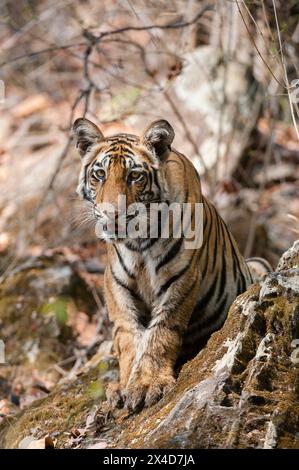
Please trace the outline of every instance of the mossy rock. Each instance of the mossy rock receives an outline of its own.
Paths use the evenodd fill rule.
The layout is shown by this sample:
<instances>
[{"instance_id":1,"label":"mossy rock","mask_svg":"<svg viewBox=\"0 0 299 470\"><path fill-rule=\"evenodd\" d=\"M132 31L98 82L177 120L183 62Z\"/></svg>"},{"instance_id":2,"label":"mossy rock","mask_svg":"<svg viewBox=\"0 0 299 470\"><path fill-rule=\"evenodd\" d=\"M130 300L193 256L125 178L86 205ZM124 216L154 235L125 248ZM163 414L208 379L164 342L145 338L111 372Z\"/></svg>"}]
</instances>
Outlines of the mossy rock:
<instances>
[{"instance_id":1,"label":"mossy rock","mask_svg":"<svg viewBox=\"0 0 299 470\"><path fill-rule=\"evenodd\" d=\"M32 436L37 439L47 435L51 436L56 442L56 447L65 447L69 446L70 438L71 434L76 435L76 430L86 428L86 420L92 409L98 410L102 401L105 399L105 390L107 378L115 375L114 380L117 376L114 361L99 355L97 362L93 361L92 366L83 374L78 373L73 380L64 382L55 387L48 397L36 401L29 407L15 416L7 419L0 424L0 448L18 448L20 443L25 437ZM85 440L90 438L85 436ZM96 429L96 421L94 424Z\"/></svg>"}]
</instances>

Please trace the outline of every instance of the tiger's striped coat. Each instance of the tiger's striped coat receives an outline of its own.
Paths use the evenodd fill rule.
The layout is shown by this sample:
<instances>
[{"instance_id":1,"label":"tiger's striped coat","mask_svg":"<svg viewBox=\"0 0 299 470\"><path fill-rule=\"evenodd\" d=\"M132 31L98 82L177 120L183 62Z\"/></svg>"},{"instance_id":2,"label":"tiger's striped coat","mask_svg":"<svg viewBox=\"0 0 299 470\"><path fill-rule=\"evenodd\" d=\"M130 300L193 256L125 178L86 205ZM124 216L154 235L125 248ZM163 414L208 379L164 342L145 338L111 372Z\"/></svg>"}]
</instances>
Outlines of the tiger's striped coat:
<instances>
[{"instance_id":1,"label":"tiger's striped coat","mask_svg":"<svg viewBox=\"0 0 299 470\"><path fill-rule=\"evenodd\" d=\"M78 119L73 126L77 146L83 158L77 193L88 201L94 212L95 218L109 220L109 213L102 213L99 206L106 201L116 207L117 196L124 193L128 205L135 202L163 201L185 203L201 202L203 206L203 245L196 249L185 249L183 238L159 238L140 240L128 239L122 240L116 239L107 244L108 260L105 275L105 295L110 319L113 323L113 342L120 366L120 380L118 384L111 384L108 391L108 398L113 406L123 402L128 409L134 411L156 402L175 382L174 368L177 361L194 356L205 342L212 332L220 328L234 299L252 283L250 272L230 232L212 204L202 194L199 176L189 160L171 147L175 132L167 121L155 121L146 129L141 138L123 133L106 139L99 129L87 119Z\"/></svg>"}]
</instances>

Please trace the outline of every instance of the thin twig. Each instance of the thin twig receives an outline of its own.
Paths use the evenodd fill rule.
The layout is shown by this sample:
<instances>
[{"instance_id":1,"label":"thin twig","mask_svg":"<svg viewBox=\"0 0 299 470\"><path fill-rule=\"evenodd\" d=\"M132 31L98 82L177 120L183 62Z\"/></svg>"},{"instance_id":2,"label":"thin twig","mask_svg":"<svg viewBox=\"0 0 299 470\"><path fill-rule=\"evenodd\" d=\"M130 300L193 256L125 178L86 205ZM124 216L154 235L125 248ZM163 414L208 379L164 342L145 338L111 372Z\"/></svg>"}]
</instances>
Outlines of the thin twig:
<instances>
[{"instance_id":1,"label":"thin twig","mask_svg":"<svg viewBox=\"0 0 299 470\"><path fill-rule=\"evenodd\" d=\"M291 115L293 123L297 135L298 141L299 139L299 131L297 125L292 101L290 91L290 86L288 78L286 66L283 51L283 49L281 37L279 24L276 7L275 0L272 0L274 11L275 20L277 31L280 50L281 62L283 68L286 87L287 89L288 96L290 107Z\"/></svg>"},{"instance_id":2,"label":"thin twig","mask_svg":"<svg viewBox=\"0 0 299 470\"><path fill-rule=\"evenodd\" d=\"M65 50L70 49L76 47L84 46L87 44L84 42L80 42L78 43L67 45L60 45L54 46L24 54L0 63L0 67L3 67L14 62L16 62L20 60L25 59L31 58L42 54L54 52L61 50Z\"/></svg>"},{"instance_id":3,"label":"thin twig","mask_svg":"<svg viewBox=\"0 0 299 470\"><path fill-rule=\"evenodd\" d=\"M95 43L99 42L105 37L117 34L121 34L126 32L135 31L148 31L156 29L164 30L171 29L179 29L183 28L188 27L195 24L206 11L215 9L209 4L203 7L197 14L194 18L188 21L173 23L162 25L155 24L146 26L127 26L113 30L109 31L104 31L98 36L93 36Z\"/></svg>"},{"instance_id":4,"label":"thin twig","mask_svg":"<svg viewBox=\"0 0 299 470\"><path fill-rule=\"evenodd\" d=\"M246 29L248 33L250 41L251 41L259 56L264 64L267 68L270 73L277 83L283 88L284 88L284 84L280 82L280 81L275 75L271 68L268 64L266 60L264 58L256 44L256 43L248 26L245 20L244 16L242 12L238 1L236 1L236 4L243 22Z\"/></svg>"},{"instance_id":5,"label":"thin twig","mask_svg":"<svg viewBox=\"0 0 299 470\"><path fill-rule=\"evenodd\" d=\"M196 23L203 14L207 11L214 8L210 5L205 5L197 14L194 18L188 21L181 22L163 25L156 24L145 26L127 26L109 31L105 31L96 36L92 33L88 31L85 31L85 38L88 34L89 41L94 45L100 42L103 38L132 31L148 31L156 29L164 30L171 29L179 29L187 27L192 25ZM34 57L43 54L57 51L62 50L70 49L75 47L86 46L86 42L79 42L74 44L53 46L47 48L21 55L3 62L0 65L0 67L4 66L10 63L18 61L22 59Z\"/></svg>"},{"instance_id":6,"label":"thin twig","mask_svg":"<svg viewBox=\"0 0 299 470\"><path fill-rule=\"evenodd\" d=\"M70 134L66 143L62 150L57 163L55 169L43 194L35 211L35 214L33 228L34 231L38 215L44 204L48 194L53 190L54 184L59 173L63 163L68 153L72 141L72 137ZM83 89L77 96L72 106L69 121L69 130L72 124L75 111L79 103L85 95L86 92Z\"/></svg>"},{"instance_id":7,"label":"thin twig","mask_svg":"<svg viewBox=\"0 0 299 470\"><path fill-rule=\"evenodd\" d=\"M251 19L260 35L262 38L266 47L268 47L269 46L265 36L264 35L262 30L252 14L245 1L246 0L242 0L242 4L246 10ZM265 15L265 11L264 9L265 7L263 2L262 1L262 6L264 15ZM274 42L273 36L271 36L271 37ZM268 24L267 21L267 17L266 20L266 24ZM272 57L275 57L275 55L273 56L272 54ZM271 29L270 32L271 34Z\"/></svg>"}]
</instances>

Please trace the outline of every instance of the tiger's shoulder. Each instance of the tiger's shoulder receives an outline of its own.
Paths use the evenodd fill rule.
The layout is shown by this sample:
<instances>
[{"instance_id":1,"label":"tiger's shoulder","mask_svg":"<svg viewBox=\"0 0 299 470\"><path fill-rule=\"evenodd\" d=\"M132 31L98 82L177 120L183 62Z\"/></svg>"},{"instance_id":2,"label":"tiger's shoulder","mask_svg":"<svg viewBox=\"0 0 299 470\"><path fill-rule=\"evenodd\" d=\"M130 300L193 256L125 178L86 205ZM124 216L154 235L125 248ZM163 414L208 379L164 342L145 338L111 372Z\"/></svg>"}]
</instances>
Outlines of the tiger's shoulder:
<instances>
[{"instance_id":1,"label":"tiger's shoulder","mask_svg":"<svg viewBox=\"0 0 299 470\"><path fill-rule=\"evenodd\" d=\"M198 173L192 162L184 155L173 148L165 162L165 174L170 195L170 201L179 200L182 202L203 202L200 178Z\"/></svg>"}]
</instances>

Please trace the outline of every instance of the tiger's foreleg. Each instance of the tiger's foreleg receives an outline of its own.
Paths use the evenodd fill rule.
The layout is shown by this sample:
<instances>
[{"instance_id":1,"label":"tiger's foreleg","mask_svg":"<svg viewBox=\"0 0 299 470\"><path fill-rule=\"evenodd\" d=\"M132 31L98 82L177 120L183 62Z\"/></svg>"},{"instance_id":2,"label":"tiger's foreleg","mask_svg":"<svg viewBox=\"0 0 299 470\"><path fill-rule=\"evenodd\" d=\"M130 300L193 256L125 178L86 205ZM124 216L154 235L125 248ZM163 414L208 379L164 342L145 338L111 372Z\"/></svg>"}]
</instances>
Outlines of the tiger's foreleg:
<instances>
[{"instance_id":1,"label":"tiger's foreleg","mask_svg":"<svg viewBox=\"0 0 299 470\"><path fill-rule=\"evenodd\" d=\"M126 389L124 393L125 405L131 411L136 411L143 406L151 406L161 398L165 393L171 389L175 382L174 371L174 367L181 347L183 335L187 327L191 314L196 302L196 295L199 278L191 280L188 277L180 288L179 296L177 283L170 287L164 299L153 309L151 322L145 330L138 347L132 369Z\"/></svg>"},{"instance_id":2,"label":"tiger's foreleg","mask_svg":"<svg viewBox=\"0 0 299 470\"><path fill-rule=\"evenodd\" d=\"M105 274L105 295L110 319L113 323L113 348L119 362L119 369L120 373L119 382L115 383L110 383L107 388L106 393L107 399L111 407L114 408L122 404L123 401L122 392L127 385L131 372L132 367L136 354L136 343L141 334L140 325L136 322L134 314L135 310L134 299L127 288L118 284L113 277L110 269L108 268ZM117 291L120 295L115 295Z\"/></svg>"}]
</instances>

